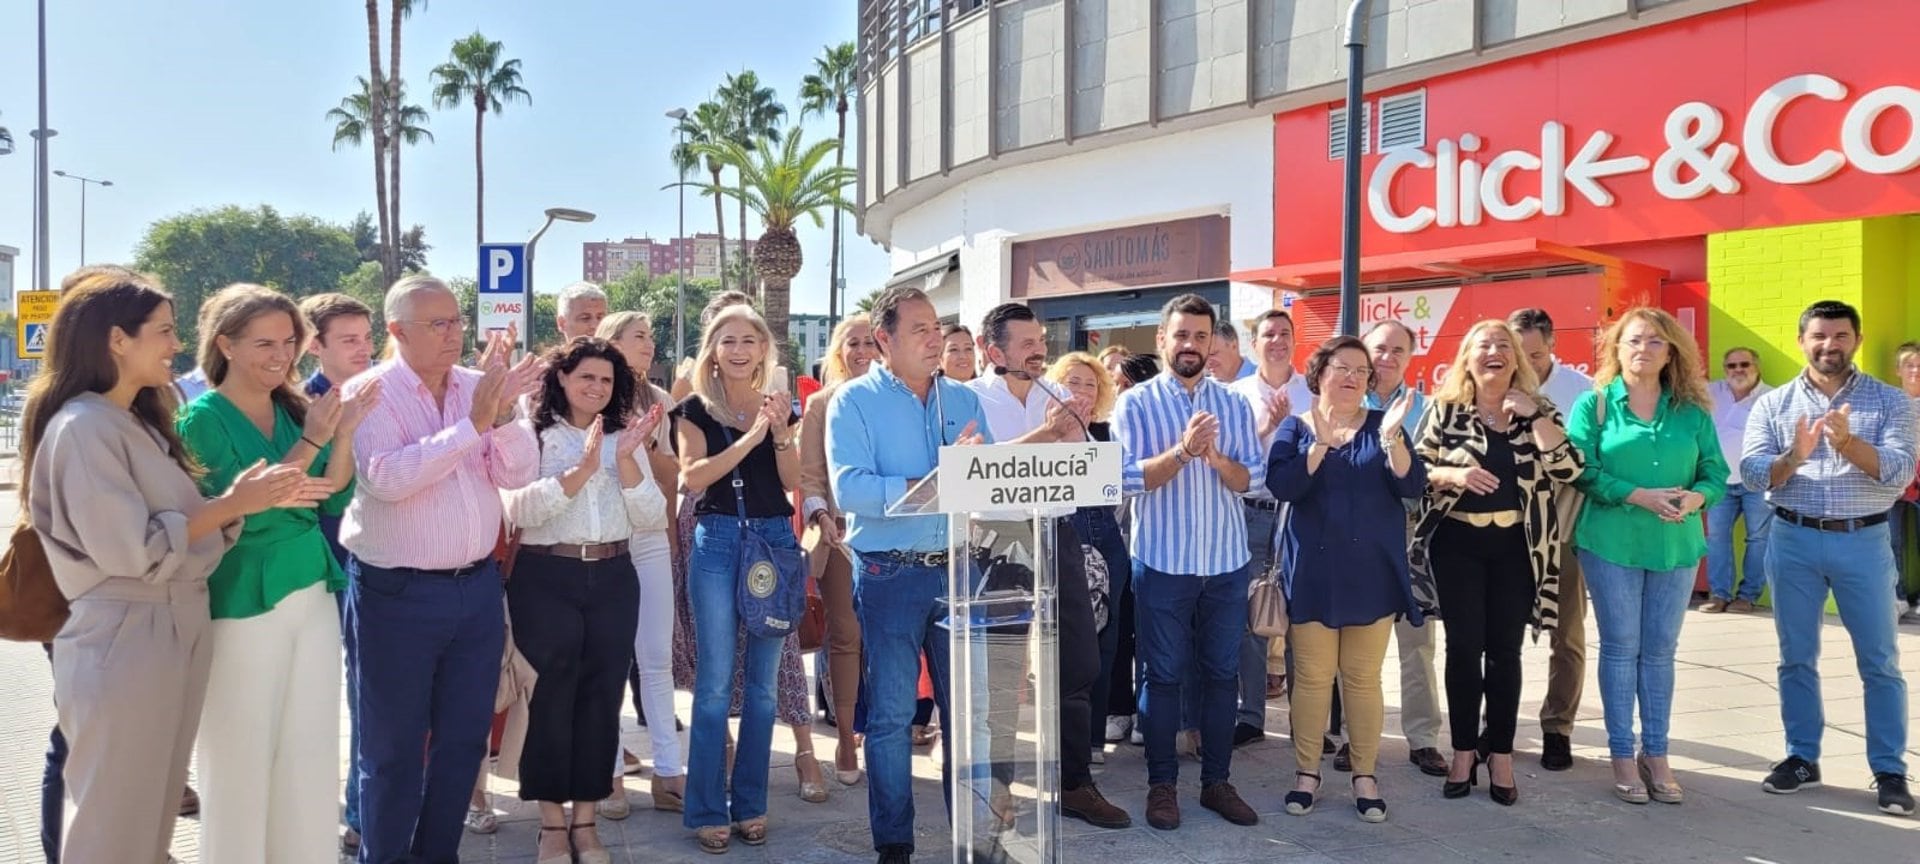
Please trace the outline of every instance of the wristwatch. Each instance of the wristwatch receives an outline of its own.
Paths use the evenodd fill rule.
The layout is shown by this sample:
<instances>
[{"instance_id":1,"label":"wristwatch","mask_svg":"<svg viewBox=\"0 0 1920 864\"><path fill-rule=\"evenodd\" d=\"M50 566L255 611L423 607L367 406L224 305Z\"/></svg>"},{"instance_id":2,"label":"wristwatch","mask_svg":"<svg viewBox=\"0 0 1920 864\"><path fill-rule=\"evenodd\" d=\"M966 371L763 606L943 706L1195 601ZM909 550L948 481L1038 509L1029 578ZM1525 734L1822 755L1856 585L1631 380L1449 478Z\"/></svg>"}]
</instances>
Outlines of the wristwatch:
<instances>
[{"instance_id":1,"label":"wristwatch","mask_svg":"<svg viewBox=\"0 0 1920 864\"><path fill-rule=\"evenodd\" d=\"M1176 449L1174 456L1178 465L1184 466L1193 461L1194 457L1187 454L1183 446Z\"/></svg>"}]
</instances>

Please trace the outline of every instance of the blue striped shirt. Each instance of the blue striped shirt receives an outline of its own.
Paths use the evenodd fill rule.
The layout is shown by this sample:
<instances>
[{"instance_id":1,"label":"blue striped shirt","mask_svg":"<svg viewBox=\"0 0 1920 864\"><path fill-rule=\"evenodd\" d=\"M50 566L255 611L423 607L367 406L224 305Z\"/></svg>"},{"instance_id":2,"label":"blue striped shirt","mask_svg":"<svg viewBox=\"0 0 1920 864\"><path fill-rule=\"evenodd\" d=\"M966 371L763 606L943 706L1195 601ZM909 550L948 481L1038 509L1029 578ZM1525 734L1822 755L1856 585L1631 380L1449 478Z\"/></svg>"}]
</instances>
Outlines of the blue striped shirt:
<instances>
[{"instance_id":1,"label":"blue striped shirt","mask_svg":"<svg viewBox=\"0 0 1920 864\"><path fill-rule=\"evenodd\" d=\"M1219 419L1217 446L1226 457L1247 466L1250 490L1265 488L1266 455L1261 447L1251 409L1246 400L1211 378L1202 377L1192 394L1168 371L1122 393L1113 414L1112 427L1123 451L1123 493L1134 497L1130 541L1134 557L1156 571L1212 577L1245 567L1249 559L1242 499L1225 485L1218 473L1199 458L1184 466L1167 483L1151 491L1145 490L1143 461L1167 452L1179 441L1192 414L1203 410Z\"/></svg>"},{"instance_id":2,"label":"blue striped shirt","mask_svg":"<svg viewBox=\"0 0 1920 864\"><path fill-rule=\"evenodd\" d=\"M1789 383L1758 397L1745 428L1740 469L1743 481L1753 491L1766 493L1768 502L1812 518L1847 519L1886 513L1899 498L1915 473L1916 447L1913 408L1904 392L1857 370L1830 400L1802 374ZM1766 490L1773 461L1792 449L1798 422L1803 418L1816 419L1843 405L1852 405L1848 423L1851 433L1877 450L1880 477L1870 477L1837 452L1822 437L1810 456L1780 488Z\"/></svg>"}]
</instances>

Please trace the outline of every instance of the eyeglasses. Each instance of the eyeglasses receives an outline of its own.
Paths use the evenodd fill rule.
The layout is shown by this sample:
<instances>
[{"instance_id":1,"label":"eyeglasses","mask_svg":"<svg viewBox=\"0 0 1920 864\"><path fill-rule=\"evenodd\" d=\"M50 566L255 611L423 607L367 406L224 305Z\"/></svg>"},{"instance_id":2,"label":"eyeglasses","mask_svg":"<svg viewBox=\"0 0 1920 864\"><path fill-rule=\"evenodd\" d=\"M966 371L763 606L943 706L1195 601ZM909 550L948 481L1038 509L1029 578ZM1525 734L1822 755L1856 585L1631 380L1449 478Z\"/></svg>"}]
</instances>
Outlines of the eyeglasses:
<instances>
[{"instance_id":1,"label":"eyeglasses","mask_svg":"<svg viewBox=\"0 0 1920 864\"><path fill-rule=\"evenodd\" d=\"M1352 367L1336 364L1327 367L1329 373L1335 376L1349 379L1366 377L1372 374L1372 367Z\"/></svg>"},{"instance_id":2,"label":"eyeglasses","mask_svg":"<svg viewBox=\"0 0 1920 864\"><path fill-rule=\"evenodd\" d=\"M1729 370L1735 370L1751 368L1754 364L1750 361L1730 361L1725 364L1725 368Z\"/></svg>"},{"instance_id":3,"label":"eyeglasses","mask_svg":"<svg viewBox=\"0 0 1920 864\"><path fill-rule=\"evenodd\" d=\"M1654 351L1663 350L1669 345L1666 340L1658 338L1649 338L1641 339L1637 338L1626 340L1623 344L1636 350L1643 350Z\"/></svg>"},{"instance_id":4,"label":"eyeglasses","mask_svg":"<svg viewBox=\"0 0 1920 864\"><path fill-rule=\"evenodd\" d=\"M464 331L466 323L464 318L437 318L429 320L405 320L399 323L411 325L426 326L437 335L445 336L454 331Z\"/></svg>"}]
</instances>

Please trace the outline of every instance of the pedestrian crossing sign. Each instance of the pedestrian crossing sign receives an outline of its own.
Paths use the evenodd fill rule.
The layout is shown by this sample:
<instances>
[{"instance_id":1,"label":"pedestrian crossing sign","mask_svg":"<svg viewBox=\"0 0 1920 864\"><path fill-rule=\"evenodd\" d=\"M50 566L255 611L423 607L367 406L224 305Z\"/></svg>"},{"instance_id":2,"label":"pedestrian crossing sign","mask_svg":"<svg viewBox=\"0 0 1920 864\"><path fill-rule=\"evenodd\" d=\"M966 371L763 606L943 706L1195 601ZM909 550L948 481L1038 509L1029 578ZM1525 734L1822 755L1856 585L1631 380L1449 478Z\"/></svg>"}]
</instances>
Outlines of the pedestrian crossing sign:
<instances>
[{"instance_id":1,"label":"pedestrian crossing sign","mask_svg":"<svg viewBox=\"0 0 1920 864\"><path fill-rule=\"evenodd\" d=\"M38 359L43 358L48 339L48 330L59 302L59 291L25 291L17 294L15 311L16 325L16 353L20 359Z\"/></svg>"}]
</instances>

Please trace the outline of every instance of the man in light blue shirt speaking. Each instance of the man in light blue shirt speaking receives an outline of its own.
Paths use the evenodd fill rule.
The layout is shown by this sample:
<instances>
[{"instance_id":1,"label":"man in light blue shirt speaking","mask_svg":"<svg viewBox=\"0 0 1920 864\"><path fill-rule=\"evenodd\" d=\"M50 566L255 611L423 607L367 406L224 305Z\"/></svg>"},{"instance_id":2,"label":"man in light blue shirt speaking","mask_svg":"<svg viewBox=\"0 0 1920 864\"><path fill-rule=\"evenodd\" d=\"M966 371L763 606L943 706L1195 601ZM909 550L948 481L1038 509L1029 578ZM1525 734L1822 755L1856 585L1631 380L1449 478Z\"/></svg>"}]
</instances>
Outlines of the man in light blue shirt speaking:
<instances>
[{"instance_id":1,"label":"man in light blue shirt speaking","mask_svg":"<svg viewBox=\"0 0 1920 864\"><path fill-rule=\"evenodd\" d=\"M921 656L925 653L940 716L951 725L949 645L937 626L948 591L948 518L943 515L888 517L885 511L917 482L935 470L942 445L984 443L988 426L975 393L937 374L944 345L937 313L922 290L900 287L884 292L871 310L875 335L883 360L866 375L843 384L827 408L826 445L832 491L848 522L846 542L854 554L854 598L862 636L868 714L866 743L871 831L881 864L909 863L914 847L914 814L909 730L915 708ZM950 809L952 746L942 747L944 789Z\"/></svg>"}]
</instances>

